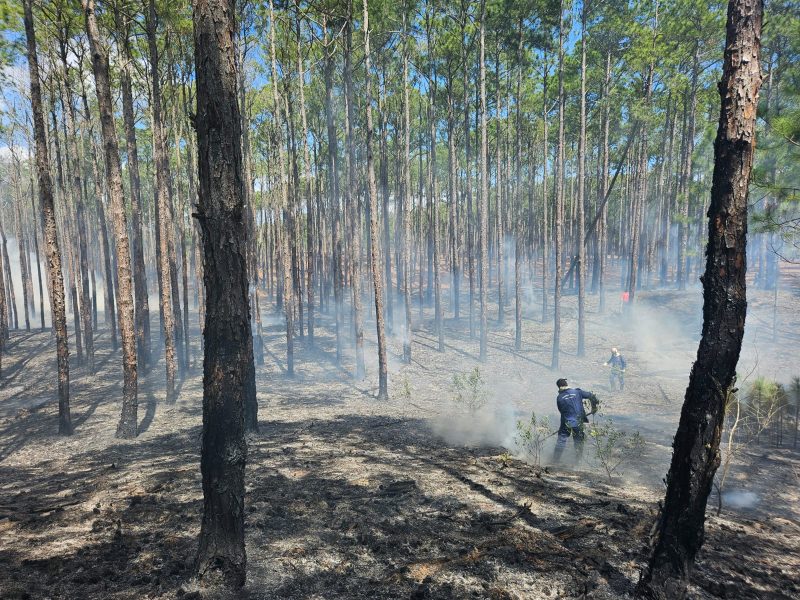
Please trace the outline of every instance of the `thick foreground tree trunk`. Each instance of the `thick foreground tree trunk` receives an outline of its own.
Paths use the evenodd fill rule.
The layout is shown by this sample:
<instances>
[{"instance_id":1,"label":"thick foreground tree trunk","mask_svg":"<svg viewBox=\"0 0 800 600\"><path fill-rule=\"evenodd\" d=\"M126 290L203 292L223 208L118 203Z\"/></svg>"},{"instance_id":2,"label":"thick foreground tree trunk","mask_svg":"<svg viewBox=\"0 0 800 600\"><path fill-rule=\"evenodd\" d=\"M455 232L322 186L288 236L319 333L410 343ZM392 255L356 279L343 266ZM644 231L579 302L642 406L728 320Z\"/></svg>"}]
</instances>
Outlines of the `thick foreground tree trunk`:
<instances>
[{"instance_id":1,"label":"thick foreground tree trunk","mask_svg":"<svg viewBox=\"0 0 800 600\"><path fill-rule=\"evenodd\" d=\"M746 311L746 245L748 189L755 145L755 120L761 77L759 58L763 5L762 0L731 0L728 6L727 33L722 80L720 84L721 110L715 146L715 159L709 212L709 237L706 252L706 271L702 279L704 294L704 323L696 361L692 369L674 445L665 503L661 512L653 554L638 586L639 596L655 599L683 599L695 557L703 542L706 504L720 460L719 446L726 401L732 391L744 330Z\"/></svg>"},{"instance_id":2,"label":"thick foreground tree trunk","mask_svg":"<svg viewBox=\"0 0 800 600\"><path fill-rule=\"evenodd\" d=\"M195 571L200 579L240 587L245 583L246 561L244 538L244 479L247 450L245 438L245 408L247 395L254 389L254 364L249 305L246 252L245 213L240 114L237 99L235 0L193 0L195 59L197 67L197 120L199 191L197 215L203 233L204 281L206 294L203 417L201 468L203 484L204 508Z\"/></svg>"},{"instance_id":3,"label":"thick foreground tree trunk","mask_svg":"<svg viewBox=\"0 0 800 600\"><path fill-rule=\"evenodd\" d=\"M26 32L34 132L36 165L48 271L50 283L50 299L52 320L56 338L58 374L59 404L59 433L63 435L71 435L73 431L71 420L69 401L69 359L63 275L53 200L53 191L42 101L32 9L32 0L25 0L24 5L24 22Z\"/></svg>"}]
</instances>

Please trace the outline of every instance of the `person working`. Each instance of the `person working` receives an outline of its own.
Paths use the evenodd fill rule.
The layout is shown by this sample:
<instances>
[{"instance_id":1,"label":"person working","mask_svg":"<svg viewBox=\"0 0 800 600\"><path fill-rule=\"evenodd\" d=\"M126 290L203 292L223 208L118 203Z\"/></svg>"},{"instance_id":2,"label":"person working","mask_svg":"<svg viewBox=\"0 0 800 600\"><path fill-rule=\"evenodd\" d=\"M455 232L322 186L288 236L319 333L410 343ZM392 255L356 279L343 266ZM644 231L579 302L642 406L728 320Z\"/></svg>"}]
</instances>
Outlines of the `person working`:
<instances>
[{"instance_id":1,"label":"person working","mask_svg":"<svg viewBox=\"0 0 800 600\"><path fill-rule=\"evenodd\" d=\"M594 393L575 388L570 388L566 379L561 378L556 381L559 392L557 398L557 406L560 413L560 426L553 458L554 463L559 462L568 438L572 435L578 461L582 456L585 437L584 424L588 422L587 411L583 400L587 400L591 403L590 415L597 412L599 401Z\"/></svg>"},{"instance_id":2,"label":"person working","mask_svg":"<svg viewBox=\"0 0 800 600\"><path fill-rule=\"evenodd\" d=\"M617 348L611 348L612 354L610 358L605 362L605 366L611 366L610 379L610 386L612 391L614 391L617 382L619 385L619 391L624 391L624 377L626 366L625 358L620 354Z\"/></svg>"}]
</instances>

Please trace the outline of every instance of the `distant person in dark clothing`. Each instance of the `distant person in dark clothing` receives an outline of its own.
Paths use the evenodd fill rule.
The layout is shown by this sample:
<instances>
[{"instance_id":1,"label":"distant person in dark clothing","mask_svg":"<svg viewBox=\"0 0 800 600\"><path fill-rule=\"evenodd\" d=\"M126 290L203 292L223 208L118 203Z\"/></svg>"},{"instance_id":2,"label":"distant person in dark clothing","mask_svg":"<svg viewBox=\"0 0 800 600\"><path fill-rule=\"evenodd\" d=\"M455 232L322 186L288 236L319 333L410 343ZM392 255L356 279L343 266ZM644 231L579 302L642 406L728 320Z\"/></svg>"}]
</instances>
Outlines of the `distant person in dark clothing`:
<instances>
[{"instance_id":1,"label":"distant person in dark clothing","mask_svg":"<svg viewBox=\"0 0 800 600\"><path fill-rule=\"evenodd\" d=\"M619 352L617 348L611 348L612 354L605 364L607 366L611 365L610 380L610 386L612 391L614 391L616 383L618 383L620 392L624 390L624 376L626 368L626 362L624 357Z\"/></svg>"},{"instance_id":2,"label":"distant person in dark clothing","mask_svg":"<svg viewBox=\"0 0 800 600\"><path fill-rule=\"evenodd\" d=\"M555 463L559 462L569 436L573 438L578 461L582 456L585 437L584 424L588 422L588 418L584 400L589 400L591 404L590 414L594 414L600 402L594 394L577 388L570 388L566 379L562 378L557 381L559 392L557 398L557 406L561 416L556 445L553 457Z\"/></svg>"}]
</instances>

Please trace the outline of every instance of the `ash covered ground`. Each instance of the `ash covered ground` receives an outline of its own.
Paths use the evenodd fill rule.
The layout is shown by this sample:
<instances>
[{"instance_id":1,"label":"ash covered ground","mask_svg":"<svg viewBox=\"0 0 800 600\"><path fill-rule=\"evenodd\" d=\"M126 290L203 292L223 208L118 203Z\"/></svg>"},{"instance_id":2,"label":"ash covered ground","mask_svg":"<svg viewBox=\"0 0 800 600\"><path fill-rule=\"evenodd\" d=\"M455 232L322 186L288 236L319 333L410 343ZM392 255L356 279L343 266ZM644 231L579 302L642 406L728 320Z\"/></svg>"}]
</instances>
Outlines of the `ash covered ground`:
<instances>
[{"instance_id":1,"label":"ash covered ground","mask_svg":"<svg viewBox=\"0 0 800 600\"><path fill-rule=\"evenodd\" d=\"M265 312L266 365L257 369L260 432L250 436L247 472L247 586L236 598L624 598L630 596L646 557L688 376L699 338L700 292L641 292L636 320L623 319L618 299L611 295L605 316L597 313L596 296L589 297L586 357L575 357L575 296L565 297L561 370L550 371L552 328L534 308L525 318L523 350L515 353L512 310L501 326L490 308L489 361L478 364L478 341L469 337L467 296L462 297L463 318L446 322L446 353L438 353L429 309L415 333L412 365L401 365L401 340L390 336L390 401L378 403L375 362L364 382L354 382L346 365L337 366L329 317L322 315L315 349L296 344L296 377L286 377L281 315ZM123 441L113 438L121 400L121 363L101 326L95 377L72 364L72 405L76 434L70 438L57 437L54 345L48 332L13 332L6 352L0 402L0 598L200 598L220 595L196 588L190 580L202 505L199 459L202 387L197 337L193 349L194 369L183 379L176 404L163 403L163 363L140 375L138 440ZM720 517L716 515L716 496L710 498L706 540L694 578L695 598L794 598L800 596L800 453L765 443L744 448L733 465ZM626 433L641 432L645 450L609 478L593 456L590 443L580 464L549 466L553 437L546 442L540 469L516 456L516 422L535 412L556 426L555 379L560 376L599 395L605 417ZM800 281L788 273L777 298L776 328L773 332L773 293L751 290L746 337L739 369L743 377L761 375L782 381L800 373L797 348L800 341ZM474 414L453 402L452 376L470 371L478 365L488 396L486 405ZM625 392L611 392L604 364L611 346L618 346L629 362ZM367 323L367 356L374 354L374 327ZM535 289L527 305L539 306Z\"/></svg>"}]
</instances>

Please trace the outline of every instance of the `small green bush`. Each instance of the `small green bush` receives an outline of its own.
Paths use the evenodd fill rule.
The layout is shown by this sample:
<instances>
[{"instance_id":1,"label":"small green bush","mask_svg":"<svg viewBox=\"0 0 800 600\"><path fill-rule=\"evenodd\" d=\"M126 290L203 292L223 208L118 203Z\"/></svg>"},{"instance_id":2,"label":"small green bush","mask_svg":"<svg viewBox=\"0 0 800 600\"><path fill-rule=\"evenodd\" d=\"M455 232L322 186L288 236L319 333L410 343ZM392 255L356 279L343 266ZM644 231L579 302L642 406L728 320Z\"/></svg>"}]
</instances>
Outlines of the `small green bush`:
<instances>
[{"instance_id":1,"label":"small green bush","mask_svg":"<svg viewBox=\"0 0 800 600\"><path fill-rule=\"evenodd\" d=\"M547 416L539 417L533 411L530 420L526 422L522 420L516 421L517 433L515 437L515 444L520 454L530 460L534 466L539 467L541 463L541 458L545 440L549 438L552 434Z\"/></svg>"},{"instance_id":2,"label":"small green bush","mask_svg":"<svg viewBox=\"0 0 800 600\"><path fill-rule=\"evenodd\" d=\"M473 415L485 405L489 398L489 393L479 368L476 366L473 370L466 373L458 373L453 376L452 390L453 394L453 402L457 405L463 407Z\"/></svg>"}]
</instances>

